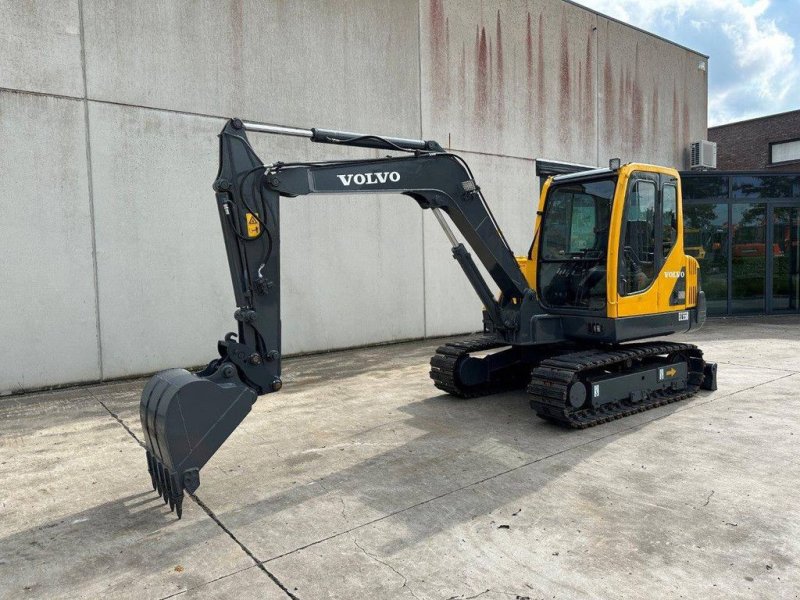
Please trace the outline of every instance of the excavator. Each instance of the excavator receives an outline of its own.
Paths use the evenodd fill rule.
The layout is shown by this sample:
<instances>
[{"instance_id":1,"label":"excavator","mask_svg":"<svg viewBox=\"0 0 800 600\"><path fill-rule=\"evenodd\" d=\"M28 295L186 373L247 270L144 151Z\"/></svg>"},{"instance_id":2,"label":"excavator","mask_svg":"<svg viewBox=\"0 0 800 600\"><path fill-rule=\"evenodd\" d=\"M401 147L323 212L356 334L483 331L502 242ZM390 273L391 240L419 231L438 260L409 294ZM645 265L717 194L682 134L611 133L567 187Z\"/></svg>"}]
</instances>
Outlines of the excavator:
<instances>
[{"instance_id":1,"label":"excavator","mask_svg":"<svg viewBox=\"0 0 800 600\"><path fill-rule=\"evenodd\" d=\"M608 167L549 177L541 192L530 250L515 257L466 162L436 142L323 129L305 129L230 119L219 135L219 170L213 185L237 307L234 316L238 327L217 343L219 356L196 374L177 367L154 374L142 392L140 409L148 469L153 487L180 519L185 492L193 495L200 485L199 472L250 411L258 396L281 390L280 247L280 199L316 194L400 194L411 198L424 210L431 210L452 245L452 253L483 306L481 334L441 345L430 361L430 376L436 389L465 399L511 390L527 392L531 406L541 418L564 427L585 428L690 397L701 389L716 390L716 364L704 361L702 351L693 344L650 339L699 328L706 320L706 300L699 284L698 262L684 250L680 176L673 168L611 160ZM383 158L263 163L251 146L247 132L304 137L318 143L389 151ZM458 240L454 225L500 292L495 294L464 243Z\"/></svg>"}]
</instances>

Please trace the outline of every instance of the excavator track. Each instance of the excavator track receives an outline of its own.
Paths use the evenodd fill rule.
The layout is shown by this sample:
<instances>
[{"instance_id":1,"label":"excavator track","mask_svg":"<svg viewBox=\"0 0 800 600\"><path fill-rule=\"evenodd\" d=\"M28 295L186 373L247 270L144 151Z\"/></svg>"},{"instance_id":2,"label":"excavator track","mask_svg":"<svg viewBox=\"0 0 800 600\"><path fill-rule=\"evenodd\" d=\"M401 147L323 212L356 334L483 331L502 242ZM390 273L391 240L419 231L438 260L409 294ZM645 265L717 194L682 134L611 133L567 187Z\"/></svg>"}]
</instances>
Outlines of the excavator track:
<instances>
[{"instance_id":1,"label":"excavator track","mask_svg":"<svg viewBox=\"0 0 800 600\"><path fill-rule=\"evenodd\" d=\"M706 364L702 357L702 351L692 344L664 342L644 342L608 348L596 348L557 356L546 359L533 369L527 390L531 397L531 405L540 417L564 426L583 429L694 396L703 383ZM619 381L627 376L642 374L639 379L645 381L645 375L660 368L677 371L685 363L685 376L672 382L661 382L649 387L629 388L630 395L626 398L596 405L592 392L593 382L613 381L615 376Z\"/></svg>"},{"instance_id":2,"label":"excavator track","mask_svg":"<svg viewBox=\"0 0 800 600\"><path fill-rule=\"evenodd\" d=\"M457 397L466 398L472 398L515 389L524 389L530 372L530 364L526 363L513 364L495 374L486 381L477 384L469 385L462 382L458 376L458 372L462 361L469 357L471 353L503 347L509 345L497 340L494 336L481 335L445 344L437 348L436 354L430 360L431 369L430 376L437 388Z\"/></svg>"}]
</instances>

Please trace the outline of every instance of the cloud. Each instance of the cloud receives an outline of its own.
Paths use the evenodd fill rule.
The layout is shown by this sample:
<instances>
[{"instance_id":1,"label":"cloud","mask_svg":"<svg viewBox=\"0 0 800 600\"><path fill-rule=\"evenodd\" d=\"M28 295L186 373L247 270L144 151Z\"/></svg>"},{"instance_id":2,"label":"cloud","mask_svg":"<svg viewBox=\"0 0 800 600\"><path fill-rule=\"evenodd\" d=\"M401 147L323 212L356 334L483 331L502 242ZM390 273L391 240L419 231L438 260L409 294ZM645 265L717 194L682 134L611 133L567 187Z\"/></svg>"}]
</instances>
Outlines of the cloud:
<instances>
[{"instance_id":1,"label":"cloud","mask_svg":"<svg viewBox=\"0 0 800 600\"><path fill-rule=\"evenodd\" d=\"M577 0L582 4L603 13L709 55L709 125L713 125L800 108L799 44L795 37L800 35L800 0L782 0L778 2L761 0Z\"/></svg>"}]
</instances>

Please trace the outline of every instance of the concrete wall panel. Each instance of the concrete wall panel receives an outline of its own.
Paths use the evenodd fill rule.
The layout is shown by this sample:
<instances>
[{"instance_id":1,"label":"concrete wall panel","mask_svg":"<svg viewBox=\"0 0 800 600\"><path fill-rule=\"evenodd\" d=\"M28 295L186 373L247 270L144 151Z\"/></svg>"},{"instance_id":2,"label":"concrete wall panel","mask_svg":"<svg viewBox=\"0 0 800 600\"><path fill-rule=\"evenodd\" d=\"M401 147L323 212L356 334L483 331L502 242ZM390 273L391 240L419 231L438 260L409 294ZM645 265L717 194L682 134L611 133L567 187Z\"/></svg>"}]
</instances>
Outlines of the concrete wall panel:
<instances>
[{"instance_id":1,"label":"concrete wall panel","mask_svg":"<svg viewBox=\"0 0 800 600\"><path fill-rule=\"evenodd\" d=\"M422 119L424 134L460 150L604 165L609 157L619 156L625 161L653 162L684 168L684 152L690 142L706 137L707 71L698 68L704 57L561 0L496 0L473 4L470 11L458 0L423 0L420 4L421 39Z\"/></svg>"},{"instance_id":2,"label":"concrete wall panel","mask_svg":"<svg viewBox=\"0 0 800 600\"><path fill-rule=\"evenodd\" d=\"M707 62L704 57L640 32L614 21L598 17L599 95L599 121L600 157L602 165L610 157L621 157L623 162L638 161L688 168L687 153L691 142L707 138Z\"/></svg>"},{"instance_id":3,"label":"concrete wall panel","mask_svg":"<svg viewBox=\"0 0 800 600\"><path fill-rule=\"evenodd\" d=\"M573 162L594 164L596 150L594 142L595 39L593 29L597 20L593 13L559 0L493 0L470 3L470 10L460 0L423 0L420 4L422 97L422 119L425 135L450 144L455 149L525 157L569 158Z\"/></svg>"},{"instance_id":4,"label":"concrete wall panel","mask_svg":"<svg viewBox=\"0 0 800 600\"><path fill-rule=\"evenodd\" d=\"M474 176L515 255L526 255L532 239L535 215L538 204L538 187L534 161L460 152L470 166ZM425 288L427 335L433 336L472 331L482 330L481 304L461 269L452 257L449 243L433 215L426 211L425 216ZM494 283L482 268L486 281L496 290Z\"/></svg>"},{"instance_id":5,"label":"concrete wall panel","mask_svg":"<svg viewBox=\"0 0 800 600\"><path fill-rule=\"evenodd\" d=\"M198 365L214 357L217 339L235 327L233 293L211 183L216 174L218 157L217 135L224 121L145 109L90 103L92 149L97 228L97 247L104 364L106 378L157 370L172 365ZM282 202L282 284L284 353L350 346L423 335L421 211L412 200L401 197L338 197L293 198ZM264 161L310 160L346 156L372 156L376 153L315 145L305 140L251 134L251 140Z\"/></svg>"},{"instance_id":6,"label":"concrete wall panel","mask_svg":"<svg viewBox=\"0 0 800 600\"><path fill-rule=\"evenodd\" d=\"M216 135L224 124L222 120L90 102L91 144L94 188L100 319L105 377L117 377L148 372L171 366L199 365L214 357L216 340L232 327L232 313L235 307L211 184L217 169Z\"/></svg>"},{"instance_id":7,"label":"concrete wall panel","mask_svg":"<svg viewBox=\"0 0 800 600\"><path fill-rule=\"evenodd\" d=\"M99 378L95 298L86 156L84 107L80 101L0 91L0 187L3 191L3 212L0 221L0 255L2 259L2 281L0 295L0 393Z\"/></svg>"},{"instance_id":8,"label":"concrete wall panel","mask_svg":"<svg viewBox=\"0 0 800 600\"><path fill-rule=\"evenodd\" d=\"M80 21L78 0L67 0L56 2L45 0L0 0L0 87L70 96L83 96L80 37Z\"/></svg>"},{"instance_id":9,"label":"concrete wall panel","mask_svg":"<svg viewBox=\"0 0 800 600\"><path fill-rule=\"evenodd\" d=\"M350 0L330 3L307 0L287 2L265 2L242 0L194 2L122 1L85 4L85 19L88 91L91 98L224 116L238 116L255 120L418 137L419 133L419 81L417 3L413 0Z\"/></svg>"}]
</instances>

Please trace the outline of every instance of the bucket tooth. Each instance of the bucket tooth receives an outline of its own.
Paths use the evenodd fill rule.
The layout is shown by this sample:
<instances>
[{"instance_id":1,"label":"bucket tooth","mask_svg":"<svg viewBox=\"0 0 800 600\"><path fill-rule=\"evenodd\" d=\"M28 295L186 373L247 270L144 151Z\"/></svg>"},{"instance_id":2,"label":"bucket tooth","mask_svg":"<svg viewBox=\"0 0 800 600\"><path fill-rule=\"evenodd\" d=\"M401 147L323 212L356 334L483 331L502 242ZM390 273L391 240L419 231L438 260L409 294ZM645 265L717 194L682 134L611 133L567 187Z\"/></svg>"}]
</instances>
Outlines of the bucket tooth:
<instances>
[{"instance_id":1,"label":"bucket tooth","mask_svg":"<svg viewBox=\"0 0 800 600\"><path fill-rule=\"evenodd\" d=\"M156 490L159 496L162 496L163 492L162 480L161 475L161 467L160 462L156 462L155 467Z\"/></svg>"},{"instance_id":2,"label":"bucket tooth","mask_svg":"<svg viewBox=\"0 0 800 600\"><path fill-rule=\"evenodd\" d=\"M160 463L159 466L159 473L161 484L161 495L165 504L167 503L168 487L165 469L164 465Z\"/></svg>"},{"instance_id":3,"label":"bucket tooth","mask_svg":"<svg viewBox=\"0 0 800 600\"><path fill-rule=\"evenodd\" d=\"M154 472L155 472L154 463L154 459L152 455L149 451L146 451L147 464L153 490L157 490L156 480Z\"/></svg>"},{"instance_id":4,"label":"bucket tooth","mask_svg":"<svg viewBox=\"0 0 800 600\"><path fill-rule=\"evenodd\" d=\"M148 465L154 487L167 505L181 517L184 491L194 493L199 485L199 471L246 416L257 396L255 391L231 374L229 364L224 377L220 375L221 369L202 378L182 369L172 369L155 374L143 390L140 406L140 416L145 437Z\"/></svg>"},{"instance_id":5,"label":"bucket tooth","mask_svg":"<svg viewBox=\"0 0 800 600\"><path fill-rule=\"evenodd\" d=\"M165 504L170 504L170 510L172 510L172 506L173 488L172 484L171 475L169 469L165 468L166 494L164 500Z\"/></svg>"}]
</instances>

